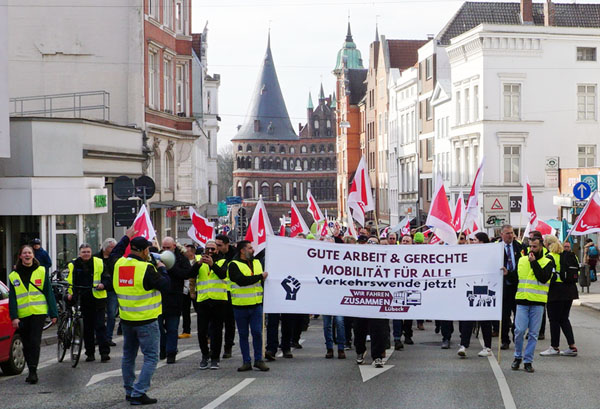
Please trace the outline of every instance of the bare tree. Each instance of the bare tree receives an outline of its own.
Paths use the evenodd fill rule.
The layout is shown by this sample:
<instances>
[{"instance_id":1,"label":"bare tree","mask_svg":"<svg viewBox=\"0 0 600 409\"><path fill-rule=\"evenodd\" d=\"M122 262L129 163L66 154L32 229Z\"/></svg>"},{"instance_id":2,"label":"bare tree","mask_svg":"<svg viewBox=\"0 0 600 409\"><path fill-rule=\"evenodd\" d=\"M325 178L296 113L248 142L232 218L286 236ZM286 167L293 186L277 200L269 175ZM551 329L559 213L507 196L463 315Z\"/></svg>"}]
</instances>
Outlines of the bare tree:
<instances>
[{"instance_id":1,"label":"bare tree","mask_svg":"<svg viewBox=\"0 0 600 409\"><path fill-rule=\"evenodd\" d=\"M233 187L233 169L234 160L233 145L230 143L220 149L218 155L218 200L220 201L225 200L226 196L232 195Z\"/></svg>"}]
</instances>

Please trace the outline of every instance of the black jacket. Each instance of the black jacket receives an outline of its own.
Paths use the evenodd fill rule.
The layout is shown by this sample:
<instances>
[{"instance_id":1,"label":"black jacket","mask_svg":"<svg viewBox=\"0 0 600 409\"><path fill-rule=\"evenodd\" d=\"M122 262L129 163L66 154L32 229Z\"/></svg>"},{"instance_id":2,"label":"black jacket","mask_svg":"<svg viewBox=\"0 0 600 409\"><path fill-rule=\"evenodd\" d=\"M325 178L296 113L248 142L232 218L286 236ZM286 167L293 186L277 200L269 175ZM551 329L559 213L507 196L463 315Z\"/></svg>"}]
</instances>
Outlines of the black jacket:
<instances>
[{"instance_id":1,"label":"black jacket","mask_svg":"<svg viewBox=\"0 0 600 409\"><path fill-rule=\"evenodd\" d=\"M508 270L508 274L504 278L504 293L508 293L508 294L516 292L518 283L518 275L517 268L519 260L522 254L523 247L522 244L513 239L512 246L515 262L512 270ZM506 243L502 242L503 246L504 260L504 267L509 268L508 255L506 251Z\"/></svg>"},{"instance_id":2,"label":"black jacket","mask_svg":"<svg viewBox=\"0 0 600 409\"><path fill-rule=\"evenodd\" d=\"M181 312L183 300L183 294L184 280L195 277L191 269L189 260L179 248L176 248L174 252L176 259L175 263L171 269L167 271L170 278L170 286L168 290L162 292L163 315L174 315L179 316Z\"/></svg>"},{"instance_id":3,"label":"black jacket","mask_svg":"<svg viewBox=\"0 0 600 409\"><path fill-rule=\"evenodd\" d=\"M72 261L73 265L72 282L73 286L93 287L94 265L93 257L86 262L79 257ZM80 293L80 299L81 305L95 306L101 308L106 305L106 298L98 299L94 297L91 289L82 289L73 287L73 295L76 296ZM112 287L112 275L107 272L104 268L101 277L101 283L104 285L105 289Z\"/></svg>"},{"instance_id":4,"label":"black jacket","mask_svg":"<svg viewBox=\"0 0 600 409\"><path fill-rule=\"evenodd\" d=\"M565 251L560 255L561 271L554 274L551 280L548 296L548 302L561 301L571 301L579 298L576 282L566 283L566 279L565 266L570 263L577 265L579 264L575 253ZM563 282L557 282L556 280L558 274ZM554 259L552 259L553 263Z\"/></svg>"}]
</instances>

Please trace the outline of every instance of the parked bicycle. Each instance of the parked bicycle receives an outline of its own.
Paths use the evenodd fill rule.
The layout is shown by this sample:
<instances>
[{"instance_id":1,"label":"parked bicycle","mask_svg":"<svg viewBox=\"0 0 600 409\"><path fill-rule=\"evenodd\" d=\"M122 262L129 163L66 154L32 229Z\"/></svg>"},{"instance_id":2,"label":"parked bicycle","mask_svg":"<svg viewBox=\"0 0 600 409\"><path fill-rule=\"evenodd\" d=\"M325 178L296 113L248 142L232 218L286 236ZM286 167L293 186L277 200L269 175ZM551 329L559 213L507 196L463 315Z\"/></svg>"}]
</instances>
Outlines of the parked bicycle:
<instances>
[{"instance_id":1,"label":"parked bicycle","mask_svg":"<svg viewBox=\"0 0 600 409\"><path fill-rule=\"evenodd\" d=\"M57 335L57 359L59 363L63 361L67 351L70 349L71 360L71 364L74 369L77 365L80 359L83 343L83 320L80 305L80 295L78 291L73 299L69 304L63 299L65 306L63 313L59 313ZM84 286L71 286L72 288L81 289L92 289L92 287ZM62 281L58 283L68 289L69 283Z\"/></svg>"}]
</instances>

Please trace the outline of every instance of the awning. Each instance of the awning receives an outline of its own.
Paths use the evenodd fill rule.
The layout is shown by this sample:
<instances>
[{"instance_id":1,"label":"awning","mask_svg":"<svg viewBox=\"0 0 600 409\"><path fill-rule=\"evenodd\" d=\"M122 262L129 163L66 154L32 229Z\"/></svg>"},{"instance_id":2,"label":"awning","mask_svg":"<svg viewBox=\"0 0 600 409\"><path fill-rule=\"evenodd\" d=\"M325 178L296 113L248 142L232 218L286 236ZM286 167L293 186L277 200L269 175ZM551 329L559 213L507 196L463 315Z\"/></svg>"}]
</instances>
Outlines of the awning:
<instances>
[{"instance_id":1,"label":"awning","mask_svg":"<svg viewBox=\"0 0 600 409\"><path fill-rule=\"evenodd\" d=\"M173 208L180 207L194 206L196 204L193 203L174 200L170 200L172 201L163 201L153 202L149 203L150 208L153 209L169 209Z\"/></svg>"}]
</instances>

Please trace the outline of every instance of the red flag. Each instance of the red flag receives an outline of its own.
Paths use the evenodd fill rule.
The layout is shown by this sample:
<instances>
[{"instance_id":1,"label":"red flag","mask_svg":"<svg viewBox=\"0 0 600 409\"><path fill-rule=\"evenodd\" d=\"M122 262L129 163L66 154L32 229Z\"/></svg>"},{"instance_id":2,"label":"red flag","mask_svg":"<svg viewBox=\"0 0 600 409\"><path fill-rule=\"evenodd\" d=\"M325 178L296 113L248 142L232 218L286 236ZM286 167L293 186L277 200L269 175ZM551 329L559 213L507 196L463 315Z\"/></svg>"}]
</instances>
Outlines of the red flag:
<instances>
[{"instance_id":1,"label":"red flag","mask_svg":"<svg viewBox=\"0 0 600 409\"><path fill-rule=\"evenodd\" d=\"M456 234L452 220L452 215L442 180L441 175L436 176L436 188L430 207L428 216L426 221L426 225L435 228L435 233L440 239L449 244L456 244L457 240Z\"/></svg>"},{"instance_id":2,"label":"red flag","mask_svg":"<svg viewBox=\"0 0 600 409\"><path fill-rule=\"evenodd\" d=\"M368 174L364 157L361 157L361 159L356 170L348 197L348 207L353 210L352 217L362 226L364 226L365 214L368 211L375 210L374 200L372 196L370 181Z\"/></svg>"},{"instance_id":3,"label":"red flag","mask_svg":"<svg viewBox=\"0 0 600 409\"><path fill-rule=\"evenodd\" d=\"M283 216L281 219L280 217L280 227L279 236L284 237L285 237L286 230L285 227L285 220Z\"/></svg>"},{"instance_id":4,"label":"red flag","mask_svg":"<svg viewBox=\"0 0 600 409\"><path fill-rule=\"evenodd\" d=\"M534 199L528 178L526 178L526 182L523 187L522 200L522 213L524 213L528 222L523 235L528 235L531 230L537 230L543 235L554 235L556 231L551 226L539 219L535 208Z\"/></svg>"},{"instance_id":5,"label":"red flag","mask_svg":"<svg viewBox=\"0 0 600 409\"><path fill-rule=\"evenodd\" d=\"M467 201L466 206L465 213L462 220L463 224L470 228L479 218L479 201L478 201L480 189L483 177L484 158L482 158L481 162L475 176ZM464 230L463 226L460 227Z\"/></svg>"},{"instance_id":6,"label":"red flag","mask_svg":"<svg viewBox=\"0 0 600 409\"><path fill-rule=\"evenodd\" d=\"M309 212L313 217L314 220L317 224L324 220L325 218L312 194L310 189L308 189L307 194L308 208L307 208Z\"/></svg>"},{"instance_id":7,"label":"red flag","mask_svg":"<svg viewBox=\"0 0 600 409\"><path fill-rule=\"evenodd\" d=\"M308 234L310 231L293 200L291 202L291 212L290 233L290 237L294 237L300 233Z\"/></svg>"},{"instance_id":8,"label":"red flag","mask_svg":"<svg viewBox=\"0 0 600 409\"><path fill-rule=\"evenodd\" d=\"M323 226L320 232L320 236L324 237L328 235L329 234L328 227L328 222L326 219L323 224Z\"/></svg>"},{"instance_id":9,"label":"red flag","mask_svg":"<svg viewBox=\"0 0 600 409\"><path fill-rule=\"evenodd\" d=\"M156 233L152 224L149 213L145 205L142 205L133 223L134 229L138 232L131 239L141 236L146 238L147 240L152 241L156 237ZM125 258L130 252L130 246L128 246L124 253Z\"/></svg>"},{"instance_id":10,"label":"red flag","mask_svg":"<svg viewBox=\"0 0 600 409\"><path fill-rule=\"evenodd\" d=\"M600 232L600 196L596 190L589 200L574 224L569 233L571 235L582 235Z\"/></svg>"},{"instance_id":11,"label":"red flag","mask_svg":"<svg viewBox=\"0 0 600 409\"><path fill-rule=\"evenodd\" d=\"M428 243L428 244L432 244L431 245L439 243L442 240L434 233Z\"/></svg>"},{"instance_id":12,"label":"red flag","mask_svg":"<svg viewBox=\"0 0 600 409\"><path fill-rule=\"evenodd\" d=\"M244 240L246 240L251 242L256 255L266 247L266 235L274 235L262 198L260 198L257 203Z\"/></svg>"},{"instance_id":13,"label":"red flag","mask_svg":"<svg viewBox=\"0 0 600 409\"><path fill-rule=\"evenodd\" d=\"M455 208L453 216L453 225L456 233L460 232L463 226L463 210L464 212L463 205L463 196L461 191L459 195Z\"/></svg>"},{"instance_id":14,"label":"red flag","mask_svg":"<svg viewBox=\"0 0 600 409\"><path fill-rule=\"evenodd\" d=\"M209 222L208 220L196 212L194 208L190 206L189 208L189 212L192 224L188 230L188 237L189 237L203 247L204 247L207 241L215 238L215 232L214 223Z\"/></svg>"}]
</instances>

